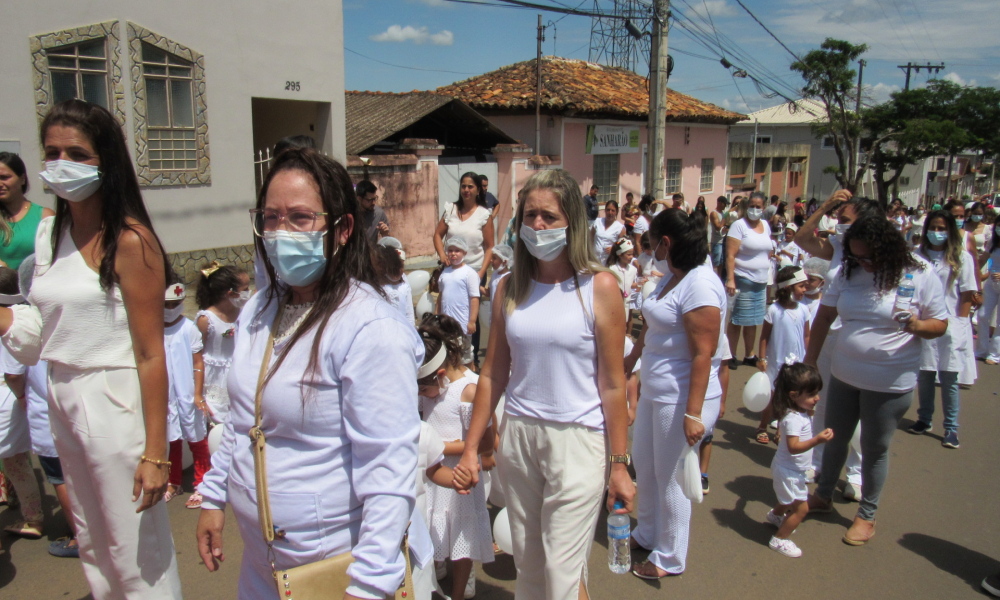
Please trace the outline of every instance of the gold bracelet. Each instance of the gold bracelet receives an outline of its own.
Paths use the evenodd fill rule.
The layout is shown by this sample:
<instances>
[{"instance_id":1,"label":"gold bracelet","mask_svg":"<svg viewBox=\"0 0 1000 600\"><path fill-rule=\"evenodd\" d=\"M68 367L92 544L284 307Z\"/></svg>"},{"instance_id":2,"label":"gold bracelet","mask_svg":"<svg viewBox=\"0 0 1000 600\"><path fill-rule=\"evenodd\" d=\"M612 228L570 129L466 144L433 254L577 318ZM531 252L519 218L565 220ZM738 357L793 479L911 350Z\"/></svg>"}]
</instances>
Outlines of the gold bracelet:
<instances>
[{"instance_id":1,"label":"gold bracelet","mask_svg":"<svg viewBox=\"0 0 1000 600\"><path fill-rule=\"evenodd\" d=\"M149 458L142 454L140 463L145 462L153 464L157 466L165 466L170 467L172 464L172 462L168 460L162 460Z\"/></svg>"}]
</instances>

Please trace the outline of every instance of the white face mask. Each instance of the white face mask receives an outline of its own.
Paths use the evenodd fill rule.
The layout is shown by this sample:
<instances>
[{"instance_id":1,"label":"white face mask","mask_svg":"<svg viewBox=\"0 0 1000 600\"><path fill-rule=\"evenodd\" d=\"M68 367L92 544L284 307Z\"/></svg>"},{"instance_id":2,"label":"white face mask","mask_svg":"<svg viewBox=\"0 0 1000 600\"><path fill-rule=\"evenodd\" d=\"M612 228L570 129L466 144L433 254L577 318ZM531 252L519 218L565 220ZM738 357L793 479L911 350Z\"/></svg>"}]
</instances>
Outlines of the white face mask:
<instances>
[{"instance_id":1,"label":"white face mask","mask_svg":"<svg viewBox=\"0 0 1000 600\"><path fill-rule=\"evenodd\" d=\"M98 167L90 165L64 160L54 160L46 163L46 170L40 173L42 180L55 192L58 197L74 202L82 201L93 195L100 187L102 182Z\"/></svg>"},{"instance_id":2,"label":"white face mask","mask_svg":"<svg viewBox=\"0 0 1000 600\"><path fill-rule=\"evenodd\" d=\"M183 315L184 306L182 304L170 309L164 309L164 323L167 324L172 323Z\"/></svg>"},{"instance_id":3,"label":"white face mask","mask_svg":"<svg viewBox=\"0 0 1000 600\"><path fill-rule=\"evenodd\" d=\"M535 230L525 224L522 224L519 234L530 254L537 259L546 262L550 262L554 260L560 255L567 244L566 233L567 227L542 230Z\"/></svg>"},{"instance_id":4,"label":"white face mask","mask_svg":"<svg viewBox=\"0 0 1000 600\"><path fill-rule=\"evenodd\" d=\"M838 223L836 226L836 234L841 236L845 234L848 230L852 224L842 224Z\"/></svg>"},{"instance_id":5,"label":"white face mask","mask_svg":"<svg viewBox=\"0 0 1000 600\"><path fill-rule=\"evenodd\" d=\"M804 293L808 296L815 296L821 294L823 290L823 288L825 284L821 284L820 286L813 290L809 290Z\"/></svg>"},{"instance_id":6,"label":"white face mask","mask_svg":"<svg viewBox=\"0 0 1000 600\"><path fill-rule=\"evenodd\" d=\"M763 209L759 208L748 208L746 212L747 218L752 221L760 220L763 214Z\"/></svg>"},{"instance_id":7,"label":"white face mask","mask_svg":"<svg viewBox=\"0 0 1000 600\"><path fill-rule=\"evenodd\" d=\"M240 294L236 297L230 297L231 302L235 308L240 309L244 306L249 299L251 294L249 289L238 293Z\"/></svg>"}]
</instances>

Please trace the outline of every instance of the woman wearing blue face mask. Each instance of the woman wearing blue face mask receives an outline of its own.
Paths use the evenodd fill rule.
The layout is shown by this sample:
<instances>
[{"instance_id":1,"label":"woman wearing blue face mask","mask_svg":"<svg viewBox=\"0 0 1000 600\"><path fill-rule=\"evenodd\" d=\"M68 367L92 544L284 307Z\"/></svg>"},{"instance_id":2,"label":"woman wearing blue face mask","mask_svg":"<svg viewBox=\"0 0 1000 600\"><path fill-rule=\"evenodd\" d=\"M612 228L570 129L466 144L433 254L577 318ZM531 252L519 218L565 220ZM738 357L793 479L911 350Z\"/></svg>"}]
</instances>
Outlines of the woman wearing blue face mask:
<instances>
[{"instance_id":1,"label":"woman wearing blue face mask","mask_svg":"<svg viewBox=\"0 0 1000 600\"><path fill-rule=\"evenodd\" d=\"M414 506L414 477L420 426L415 375L423 357L423 344L415 329L383 295L372 259L372 248L360 225L360 208L348 175L343 166L311 149L291 149L280 154L272 165L251 215L257 253L263 257L266 276L243 309L236 328L234 353L229 378L230 415L211 469L198 489L204 500L197 530L198 550L208 570L216 571L224 557L222 534L227 503L235 514L244 541L238 598L274 598L275 570L293 569L351 551L355 560L346 573L352 578L344 598L391 596L404 578L405 561L399 548ZM278 584L280 593L294 597L294 575Z\"/></svg>"},{"instance_id":2,"label":"woman wearing blue face mask","mask_svg":"<svg viewBox=\"0 0 1000 600\"><path fill-rule=\"evenodd\" d=\"M545 598L555 600L587 599L586 568L605 485L608 491L608 509L623 514L631 511L635 488L628 473L627 437L628 419L625 395L623 323L626 317L616 277L599 265L589 235L584 204L578 183L564 170L539 171L527 180L517 214L518 234L513 271L500 282L495 295L487 354L479 380L463 456L456 470L456 489L467 489L478 482L479 461L476 451L503 392L507 393L497 465L504 486L517 570L516 598ZM472 478L471 485L457 480L462 472ZM613 509L616 500L624 502L624 508Z\"/></svg>"},{"instance_id":3,"label":"woman wearing blue face mask","mask_svg":"<svg viewBox=\"0 0 1000 600\"><path fill-rule=\"evenodd\" d=\"M40 358L48 361L50 422L66 479L85 574L95 598L181 598L181 590L165 503L160 503L166 488L170 465L167 454L167 378L164 342L164 290L169 266L145 207L121 126L107 110L77 99L55 105L40 125L46 170L40 175L58 197L56 217L43 219L36 234L34 276L28 306L0 310L0 330L5 345L21 364L34 365Z\"/></svg>"},{"instance_id":4,"label":"woman wearing blue face mask","mask_svg":"<svg viewBox=\"0 0 1000 600\"><path fill-rule=\"evenodd\" d=\"M734 305L732 319L726 330L732 355L729 368L737 369L737 347L742 329L745 355L743 364L755 366L758 358L750 353L755 349L757 327L763 323L766 304L766 291L772 251L771 228L763 218L766 195L760 192L753 192L748 201L745 216L731 225L727 235L726 248L727 280L725 286L728 296L734 296L739 292Z\"/></svg>"},{"instance_id":5,"label":"woman wearing blue face mask","mask_svg":"<svg viewBox=\"0 0 1000 600\"><path fill-rule=\"evenodd\" d=\"M942 285L945 295L949 325L943 337L932 339L923 339L918 384L919 405L917 422L908 429L909 433L920 434L931 432L934 411L935 379L940 381L944 422L943 446L954 449L959 447L958 432L959 394L958 376L964 366L966 353L972 346L970 315L973 294L977 289L977 279L971 256L964 249L960 234L952 216L947 211L934 211L926 219L919 255L930 262Z\"/></svg>"}]
</instances>

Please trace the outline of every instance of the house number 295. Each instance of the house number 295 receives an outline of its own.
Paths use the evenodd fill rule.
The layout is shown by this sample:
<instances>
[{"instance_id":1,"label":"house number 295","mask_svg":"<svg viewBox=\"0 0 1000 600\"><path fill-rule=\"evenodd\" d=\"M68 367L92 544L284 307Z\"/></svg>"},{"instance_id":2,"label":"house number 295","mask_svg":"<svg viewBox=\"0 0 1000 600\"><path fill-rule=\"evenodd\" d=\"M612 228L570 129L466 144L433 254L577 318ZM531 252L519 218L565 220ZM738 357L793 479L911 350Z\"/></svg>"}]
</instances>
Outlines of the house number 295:
<instances>
[{"instance_id":1,"label":"house number 295","mask_svg":"<svg viewBox=\"0 0 1000 600\"><path fill-rule=\"evenodd\" d=\"M293 91L297 92L300 91L300 81L286 81L284 90L289 91Z\"/></svg>"}]
</instances>

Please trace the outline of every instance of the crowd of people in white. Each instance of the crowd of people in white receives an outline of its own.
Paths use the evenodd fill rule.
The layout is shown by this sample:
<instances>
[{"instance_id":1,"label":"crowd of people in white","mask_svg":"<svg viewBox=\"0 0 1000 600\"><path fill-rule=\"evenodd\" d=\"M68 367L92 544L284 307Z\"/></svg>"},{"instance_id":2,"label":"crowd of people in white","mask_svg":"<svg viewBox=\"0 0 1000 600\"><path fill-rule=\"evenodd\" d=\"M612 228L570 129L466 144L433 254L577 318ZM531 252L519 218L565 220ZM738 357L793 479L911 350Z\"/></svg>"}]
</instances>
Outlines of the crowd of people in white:
<instances>
[{"instance_id":1,"label":"crowd of people in white","mask_svg":"<svg viewBox=\"0 0 1000 600\"><path fill-rule=\"evenodd\" d=\"M402 245L388 234L388 219L372 217L375 185L358 194L344 166L309 148L291 148L276 155L250 214L257 256L254 279L234 265L205 264L197 284L195 321L183 315L189 290L173 271L150 222L120 126L105 109L75 99L56 105L40 126L46 166L41 177L59 198L54 212L27 201L28 174L17 155L0 153L0 260L0 357L7 385L0 408L0 457L24 518L7 532L39 539L45 526L28 453L35 452L74 533L51 544L52 555L79 557L95 599L180 598L182 592L165 502L181 494L185 442L190 449L195 487L185 504L200 511L196 549L211 572L225 561L224 538L238 532L243 541L238 598L398 598L475 595L475 562L491 562L496 554L488 502L505 505L519 598L586 599L588 559L602 505L612 514L638 514L630 545L649 554L630 569L639 578L656 579L685 572L692 503L678 476L686 455L699 451L702 492L707 493L712 432L724 413L730 372L744 365L759 369L771 390L755 441L778 444L772 465L776 504L761 520L777 528L768 546L786 557L802 556L790 536L809 512L828 512L842 471L848 469L844 497L859 501L858 513L842 540L857 547L871 541L893 434L918 391L919 419L908 431L930 432L940 384L946 448L958 449L959 390L976 380L976 357L1000 362L1000 333L993 335L1000 289L1000 233L991 207L953 202L914 214L841 191L792 215L758 192L708 211L702 198L691 209L682 198L605 203L603 213L566 170L538 170L524 185L502 244L494 244L493 217L481 177L463 174L459 199L442 216L434 234L441 265L429 282L437 303L416 310ZM490 328L481 367L478 334L484 319ZM440 589L450 563L451 590Z\"/></svg>"}]
</instances>

